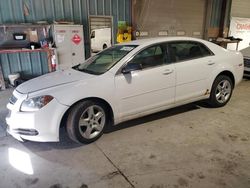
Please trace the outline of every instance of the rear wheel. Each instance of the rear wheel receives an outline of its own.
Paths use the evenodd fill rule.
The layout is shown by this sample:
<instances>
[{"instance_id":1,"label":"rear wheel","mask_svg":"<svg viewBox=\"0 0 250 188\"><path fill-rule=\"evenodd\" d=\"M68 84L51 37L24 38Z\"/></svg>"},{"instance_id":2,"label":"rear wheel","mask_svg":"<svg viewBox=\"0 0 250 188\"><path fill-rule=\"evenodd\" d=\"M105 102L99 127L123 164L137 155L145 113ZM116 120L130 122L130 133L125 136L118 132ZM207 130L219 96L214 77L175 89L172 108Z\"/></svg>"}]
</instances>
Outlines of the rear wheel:
<instances>
[{"instance_id":1,"label":"rear wheel","mask_svg":"<svg viewBox=\"0 0 250 188\"><path fill-rule=\"evenodd\" d=\"M70 138L74 141L80 143L86 143L84 144L90 143L96 140L100 137L102 136L105 127L108 121L107 120L107 112L106 108L102 103L91 101L83 101L73 106L69 113L69 115L67 121L67 131Z\"/></svg>"},{"instance_id":2,"label":"rear wheel","mask_svg":"<svg viewBox=\"0 0 250 188\"><path fill-rule=\"evenodd\" d=\"M233 91L233 86L232 81L228 76L224 75L219 75L215 80L213 84L210 96L209 103L212 107L221 107L227 104L227 103L230 99Z\"/></svg>"}]
</instances>

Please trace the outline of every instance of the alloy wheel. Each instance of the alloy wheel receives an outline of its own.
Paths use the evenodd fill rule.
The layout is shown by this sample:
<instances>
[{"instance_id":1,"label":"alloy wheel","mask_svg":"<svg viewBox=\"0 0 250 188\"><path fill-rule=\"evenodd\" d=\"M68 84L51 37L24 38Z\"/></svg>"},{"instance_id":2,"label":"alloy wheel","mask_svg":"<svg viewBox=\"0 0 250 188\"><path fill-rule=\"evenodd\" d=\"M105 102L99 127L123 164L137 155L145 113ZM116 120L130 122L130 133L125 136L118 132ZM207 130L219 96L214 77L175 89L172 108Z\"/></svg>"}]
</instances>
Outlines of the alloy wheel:
<instances>
[{"instance_id":1,"label":"alloy wheel","mask_svg":"<svg viewBox=\"0 0 250 188\"><path fill-rule=\"evenodd\" d=\"M230 82L227 80L223 80L217 85L216 92L216 100L220 103L222 104L228 101L230 97L232 90Z\"/></svg>"},{"instance_id":2,"label":"alloy wheel","mask_svg":"<svg viewBox=\"0 0 250 188\"><path fill-rule=\"evenodd\" d=\"M92 105L85 109L85 110L82 114L79 120L79 130L81 135L86 139L90 139L94 138L99 135L102 131L104 127L106 119L105 113L103 109L99 106L95 105Z\"/></svg>"}]
</instances>

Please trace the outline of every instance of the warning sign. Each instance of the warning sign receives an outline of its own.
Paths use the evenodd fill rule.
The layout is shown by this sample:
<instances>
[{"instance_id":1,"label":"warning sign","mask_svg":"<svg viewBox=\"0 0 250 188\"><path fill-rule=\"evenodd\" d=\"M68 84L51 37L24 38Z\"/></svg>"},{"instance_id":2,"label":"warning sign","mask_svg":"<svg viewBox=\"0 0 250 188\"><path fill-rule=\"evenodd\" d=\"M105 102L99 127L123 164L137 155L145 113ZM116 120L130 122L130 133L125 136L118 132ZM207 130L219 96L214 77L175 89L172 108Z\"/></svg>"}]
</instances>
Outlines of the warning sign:
<instances>
[{"instance_id":1,"label":"warning sign","mask_svg":"<svg viewBox=\"0 0 250 188\"><path fill-rule=\"evenodd\" d=\"M73 41L77 46L81 41L82 39L81 38L78 34L76 34L72 37L71 41L72 39L72 43Z\"/></svg>"}]
</instances>

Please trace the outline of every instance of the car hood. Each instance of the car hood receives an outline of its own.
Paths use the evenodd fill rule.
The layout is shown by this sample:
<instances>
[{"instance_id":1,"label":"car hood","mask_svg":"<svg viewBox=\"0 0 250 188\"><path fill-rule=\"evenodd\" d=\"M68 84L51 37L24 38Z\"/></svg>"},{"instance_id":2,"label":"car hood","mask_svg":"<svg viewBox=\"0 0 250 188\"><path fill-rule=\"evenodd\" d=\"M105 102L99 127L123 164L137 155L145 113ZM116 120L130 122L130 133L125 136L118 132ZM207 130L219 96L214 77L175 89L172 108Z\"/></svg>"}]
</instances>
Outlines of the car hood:
<instances>
[{"instance_id":1,"label":"car hood","mask_svg":"<svg viewBox=\"0 0 250 188\"><path fill-rule=\"evenodd\" d=\"M24 94L29 93L35 92L41 90L57 86L74 82L81 80L86 80L91 78L95 76L96 75L93 75L82 72L72 69L68 69L66 70L62 70L47 74L30 80L20 85L16 88L17 91Z\"/></svg>"}]
</instances>

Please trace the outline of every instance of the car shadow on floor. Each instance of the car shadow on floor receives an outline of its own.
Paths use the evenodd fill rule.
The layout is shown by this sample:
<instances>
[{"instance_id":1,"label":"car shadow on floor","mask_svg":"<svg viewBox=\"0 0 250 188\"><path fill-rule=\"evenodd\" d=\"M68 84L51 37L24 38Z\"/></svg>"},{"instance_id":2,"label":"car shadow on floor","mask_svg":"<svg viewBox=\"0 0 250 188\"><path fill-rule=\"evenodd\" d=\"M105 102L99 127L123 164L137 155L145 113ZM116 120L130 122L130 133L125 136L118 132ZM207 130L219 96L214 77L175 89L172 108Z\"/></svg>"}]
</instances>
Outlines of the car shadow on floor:
<instances>
[{"instance_id":1,"label":"car shadow on floor","mask_svg":"<svg viewBox=\"0 0 250 188\"><path fill-rule=\"evenodd\" d=\"M203 101L198 101L200 102L192 103L188 104L173 108L156 113L131 120L118 124L114 126L109 126L111 127L106 128L105 133L109 133L117 131L123 129L146 123L157 120L169 117L183 113L190 111L196 110L201 108L202 107L206 107L204 108L210 107Z\"/></svg>"},{"instance_id":2,"label":"car shadow on floor","mask_svg":"<svg viewBox=\"0 0 250 188\"><path fill-rule=\"evenodd\" d=\"M205 102L201 101L193 103L192 103L185 105L166 110L139 118L121 123L117 125L106 128L105 132L103 133L108 134L119 130L128 128L142 124L161 119L169 117L183 113L199 109L203 107L207 108L208 106ZM45 143L28 141L24 142L23 143L24 146L28 148L32 151L34 152L45 151L56 149L62 150L75 148L79 147L83 147L86 145L82 144L79 144L72 141L68 136L65 127L61 127L63 128L60 128L60 142L49 142Z\"/></svg>"}]
</instances>

